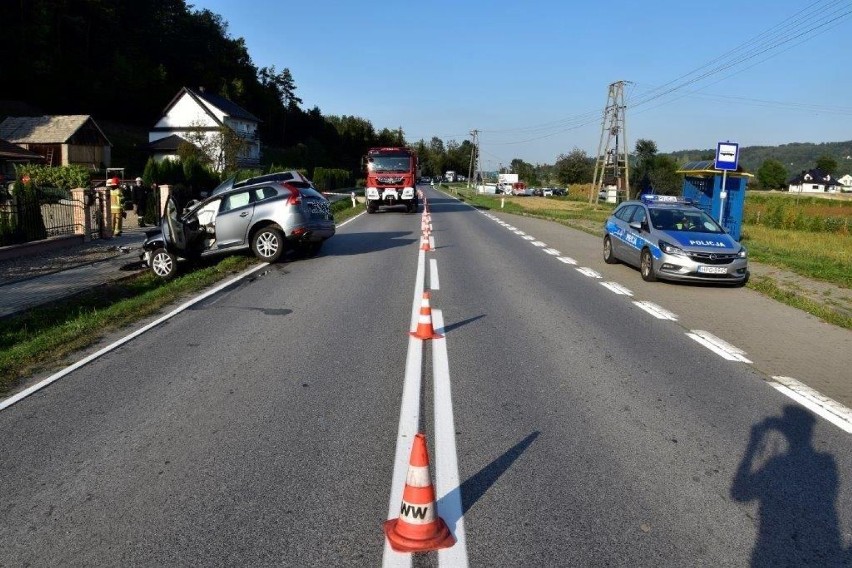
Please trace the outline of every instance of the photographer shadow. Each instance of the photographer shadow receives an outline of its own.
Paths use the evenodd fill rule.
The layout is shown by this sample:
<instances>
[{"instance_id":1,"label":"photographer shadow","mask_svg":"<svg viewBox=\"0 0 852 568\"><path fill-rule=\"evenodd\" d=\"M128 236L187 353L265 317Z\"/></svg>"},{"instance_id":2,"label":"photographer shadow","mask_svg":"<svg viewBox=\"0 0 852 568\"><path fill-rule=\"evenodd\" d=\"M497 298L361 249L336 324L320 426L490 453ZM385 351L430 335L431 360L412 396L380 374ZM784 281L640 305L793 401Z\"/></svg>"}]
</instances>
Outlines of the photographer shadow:
<instances>
[{"instance_id":1,"label":"photographer shadow","mask_svg":"<svg viewBox=\"0 0 852 568\"><path fill-rule=\"evenodd\" d=\"M844 548L837 516L836 502L839 483L837 467L834 457L830 453L816 451L811 442L816 417L808 411L796 405L787 405L783 410L782 416L769 417L753 426L747 449L739 465L730 489L731 498L739 502L759 501L758 535L751 559L751 566L852 566L852 551Z\"/></svg>"}]
</instances>

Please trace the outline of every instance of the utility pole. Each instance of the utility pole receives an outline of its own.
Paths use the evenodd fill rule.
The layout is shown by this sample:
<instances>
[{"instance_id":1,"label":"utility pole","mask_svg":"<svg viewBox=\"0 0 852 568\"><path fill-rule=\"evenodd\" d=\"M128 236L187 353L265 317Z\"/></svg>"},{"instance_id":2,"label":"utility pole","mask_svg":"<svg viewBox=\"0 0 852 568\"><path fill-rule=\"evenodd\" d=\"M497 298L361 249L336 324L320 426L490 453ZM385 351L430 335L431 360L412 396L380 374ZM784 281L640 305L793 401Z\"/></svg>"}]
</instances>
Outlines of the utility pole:
<instances>
[{"instance_id":1,"label":"utility pole","mask_svg":"<svg viewBox=\"0 0 852 568\"><path fill-rule=\"evenodd\" d=\"M629 177L628 146L626 134L626 116L624 100L624 87L627 81L618 81L609 85L607 103L603 114L601 135L596 158L593 182L589 197L589 204L596 202L600 191L604 185L615 185L617 200L625 199L629 194Z\"/></svg>"},{"instance_id":2,"label":"utility pole","mask_svg":"<svg viewBox=\"0 0 852 568\"><path fill-rule=\"evenodd\" d=\"M469 163L469 167L467 179L467 187L470 188L471 180L476 171L481 171L479 168L479 140L478 136L479 132L476 128L470 132L472 139L472 150ZM474 155L476 158L476 163L474 164ZM477 167L474 171L474 165Z\"/></svg>"}]
</instances>

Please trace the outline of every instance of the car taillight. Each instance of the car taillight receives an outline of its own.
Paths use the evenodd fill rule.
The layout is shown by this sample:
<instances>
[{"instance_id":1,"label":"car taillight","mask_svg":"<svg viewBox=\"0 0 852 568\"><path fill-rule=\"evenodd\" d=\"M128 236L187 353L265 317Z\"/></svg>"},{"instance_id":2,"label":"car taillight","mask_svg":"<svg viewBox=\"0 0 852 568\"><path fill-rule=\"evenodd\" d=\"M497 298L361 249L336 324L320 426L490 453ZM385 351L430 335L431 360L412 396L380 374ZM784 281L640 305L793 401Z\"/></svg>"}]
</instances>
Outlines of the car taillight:
<instances>
[{"instance_id":1,"label":"car taillight","mask_svg":"<svg viewBox=\"0 0 852 568\"><path fill-rule=\"evenodd\" d=\"M302 201L301 194L297 188L291 188L291 194L288 200L288 205L300 205Z\"/></svg>"}]
</instances>

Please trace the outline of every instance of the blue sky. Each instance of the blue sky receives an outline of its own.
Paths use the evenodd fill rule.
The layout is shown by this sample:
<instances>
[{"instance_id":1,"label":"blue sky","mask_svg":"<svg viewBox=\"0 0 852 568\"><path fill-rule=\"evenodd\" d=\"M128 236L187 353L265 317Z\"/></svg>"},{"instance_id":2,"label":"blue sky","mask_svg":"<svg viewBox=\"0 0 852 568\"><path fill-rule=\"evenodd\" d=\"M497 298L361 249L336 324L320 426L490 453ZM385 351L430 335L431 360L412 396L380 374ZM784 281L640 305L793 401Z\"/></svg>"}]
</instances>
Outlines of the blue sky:
<instances>
[{"instance_id":1,"label":"blue sky","mask_svg":"<svg viewBox=\"0 0 852 568\"><path fill-rule=\"evenodd\" d=\"M631 149L637 138L654 139L661 151L714 147L719 140L731 140L745 146L852 140L852 0L746 0L742 2L637 1L575 2L570 0L389 2L240 0L190 0L196 9L206 8L224 17L231 36L244 38L255 66L289 67L306 108L319 107L324 115L356 115L370 120L376 129L402 127L409 142L433 137L463 141L472 129L481 130L482 168L493 169L518 157L532 163L553 163L558 155L577 147L593 155L597 149L609 83L620 80L631 81L627 88L627 139ZM652 91L680 78L689 80L706 71L708 76L649 101Z\"/></svg>"}]
</instances>

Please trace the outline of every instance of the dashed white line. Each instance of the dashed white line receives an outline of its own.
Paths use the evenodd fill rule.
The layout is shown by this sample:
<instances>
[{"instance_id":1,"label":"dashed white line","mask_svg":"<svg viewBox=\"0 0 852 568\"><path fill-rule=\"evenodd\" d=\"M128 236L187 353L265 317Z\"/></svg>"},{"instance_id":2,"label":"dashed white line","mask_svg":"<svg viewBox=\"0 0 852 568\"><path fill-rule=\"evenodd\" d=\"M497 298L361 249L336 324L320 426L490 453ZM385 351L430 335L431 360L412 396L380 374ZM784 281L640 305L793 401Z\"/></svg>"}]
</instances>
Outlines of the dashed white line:
<instances>
[{"instance_id":1,"label":"dashed white line","mask_svg":"<svg viewBox=\"0 0 852 568\"><path fill-rule=\"evenodd\" d=\"M526 233L522 231L518 230L514 231L516 235L522 236L526 235Z\"/></svg>"},{"instance_id":2,"label":"dashed white line","mask_svg":"<svg viewBox=\"0 0 852 568\"><path fill-rule=\"evenodd\" d=\"M436 259L430 259L430 290L439 290L440 288L439 277Z\"/></svg>"},{"instance_id":3,"label":"dashed white line","mask_svg":"<svg viewBox=\"0 0 852 568\"><path fill-rule=\"evenodd\" d=\"M751 364L752 362L744 356L745 352L710 333L702 330L693 330L686 335L725 359L733 361L738 361Z\"/></svg>"},{"instance_id":4,"label":"dashed white line","mask_svg":"<svg viewBox=\"0 0 852 568\"><path fill-rule=\"evenodd\" d=\"M534 236L524 234L523 239L526 240L532 241L536 239L535 238Z\"/></svg>"},{"instance_id":5,"label":"dashed white line","mask_svg":"<svg viewBox=\"0 0 852 568\"><path fill-rule=\"evenodd\" d=\"M577 271L583 274L588 277L597 279L601 279L602 275L596 271L590 268L586 267L575 268Z\"/></svg>"},{"instance_id":6,"label":"dashed white line","mask_svg":"<svg viewBox=\"0 0 852 568\"><path fill-rule=\"evenodd\" d=\"M654 316L655 318L664 320L677 321L678 317L677 315L649 301L633 301L634 305Z\"/></svg>"},{"instance_id":7,"label":"dashed white line","mask_svg":"<svg viewBox=\"0 0 852 568\"><path fill-rule=\"evenodd\" d=\"M532 244L537 247L546 247L547 245L547 244L541 241L535 241L530 244Z\"/></svg>"},{"instance_id":8,"label":"dashed white line","mask_svg":"<svg viewBox=\"0 0 852 568\"><path fill-rule=\"evenodd\" d=\"M574 259L570 257L559 257L558 260L566 264L572 265L576 265L577 261Z\"/></svg>"},{"instance_id":9,"label":"dashed white line","mask_svg":"<svg viewBox=\"0 0 852 568\"><path fill-rule=\"evenodd\" d=\"M773 376L774 381L770 381L771 386L789 397L848 433L852 433L852 410L847 407L807 386L793 378L784 376Z\"/></svg>"},{"instance_id":10,"label":"dashed white line","mask_svg":"<svg viewBox=\"0 0 852 568\"><path fill-rule=\"evenodd\" d=\"M561 253L557 250L553 248L545 248L544 251L546 253L555 256L559 256Z\"/></svg>"},{"instance_id":11,"label":"dashed white line","mask_svg":"<svg viewBox=\"0 0 852 568\"><path fill-rule=\"evenodd\" d=\"M633 296L633 292L627 288L615 282L601 282L600 284L605 287L609 289L615 293L619 295L623 295L631 297Z\"/></svg>"}]
</instances>

